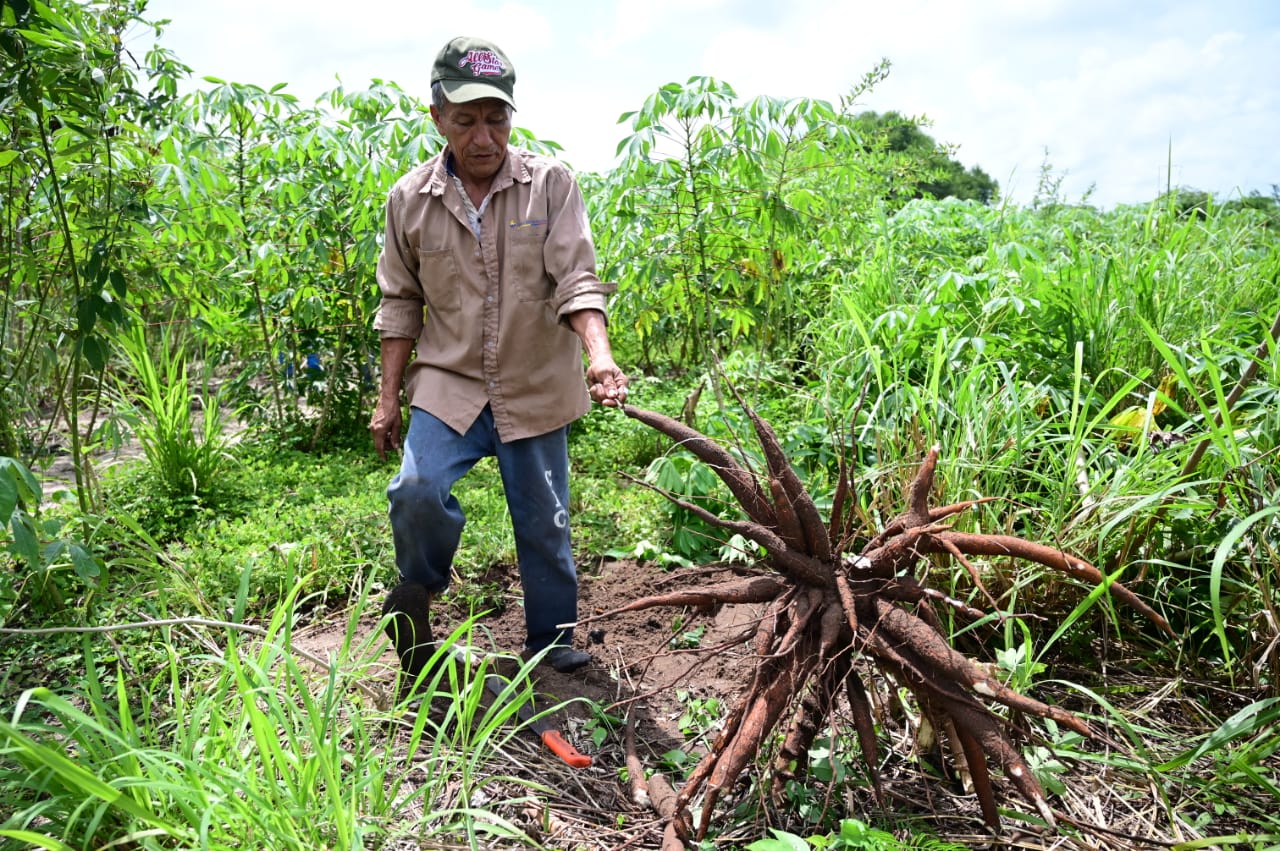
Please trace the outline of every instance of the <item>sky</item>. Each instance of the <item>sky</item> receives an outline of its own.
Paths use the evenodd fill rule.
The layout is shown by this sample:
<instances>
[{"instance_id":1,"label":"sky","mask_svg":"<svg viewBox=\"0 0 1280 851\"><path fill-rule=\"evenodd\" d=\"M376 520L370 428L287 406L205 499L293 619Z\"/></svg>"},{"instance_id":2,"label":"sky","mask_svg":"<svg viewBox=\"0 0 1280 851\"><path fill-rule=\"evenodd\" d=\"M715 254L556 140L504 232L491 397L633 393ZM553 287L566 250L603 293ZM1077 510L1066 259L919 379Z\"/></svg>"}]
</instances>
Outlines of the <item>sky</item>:
<instances>
[{"instance_id":1,"label":"sky","mask_svg":"<svg viewBox=\"0 0 1280 851\"><path fill-rule=\"evenodd\" d=\"M392 0L149 0L144 19L171 19L159 41L193 69L192 89L206 76L267 87L280 83L307 105L338 84L349 90L388 80L428 102L430 66L440 47L455 35L480 36L499 44L516 68L516 124L563 146L563 158L577 170L605 171L629 128L617 120L665 84L704 74L729 84L739 96L810 97L837 103L883 58L892 63L888 78L857 99L857 107L927 118L932 137L956 147L954 156L967 167L977 165L1000 183L1002 196L1022 205L1034 199L1046 165L1062 200L1103 206L1151 200L1171 185L1194 187L1227 199L1280 185L1280 0L891 0L874 4L849 0L542 0L455 0L449 3ZM134 47L144 51L149 37L139 29Z\"/></svg>"}]
</instances>

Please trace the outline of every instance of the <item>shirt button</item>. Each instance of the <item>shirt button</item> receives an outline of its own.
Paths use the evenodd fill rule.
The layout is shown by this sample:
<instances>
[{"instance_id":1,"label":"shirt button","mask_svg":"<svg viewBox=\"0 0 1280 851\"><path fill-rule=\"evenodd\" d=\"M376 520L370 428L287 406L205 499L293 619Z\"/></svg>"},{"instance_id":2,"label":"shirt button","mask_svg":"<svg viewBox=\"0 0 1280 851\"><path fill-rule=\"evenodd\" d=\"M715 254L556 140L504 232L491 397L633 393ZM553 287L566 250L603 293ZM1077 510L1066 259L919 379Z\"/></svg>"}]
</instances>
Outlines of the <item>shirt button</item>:
<instances>
[{"instance_id":1,"label":"shirt button","mask_svg":"<svg viewBox=\"0 0 1280 851\"><path fill-rule=\"evenodd\" d=\"M488 382L488 387L492 388L496 387L496 382L492 380Z\"/></svg>"}]
</instances>

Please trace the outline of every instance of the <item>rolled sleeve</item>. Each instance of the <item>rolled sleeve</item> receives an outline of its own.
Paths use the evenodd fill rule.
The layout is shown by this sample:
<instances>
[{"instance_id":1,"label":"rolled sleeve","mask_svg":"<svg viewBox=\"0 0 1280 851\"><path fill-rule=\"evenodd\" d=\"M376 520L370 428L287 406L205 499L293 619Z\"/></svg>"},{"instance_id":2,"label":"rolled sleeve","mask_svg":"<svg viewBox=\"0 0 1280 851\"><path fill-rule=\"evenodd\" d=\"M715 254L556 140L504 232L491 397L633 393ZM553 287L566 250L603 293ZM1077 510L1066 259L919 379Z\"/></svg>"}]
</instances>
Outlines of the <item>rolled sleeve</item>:
<instances>
[{"instance_id":1,"label":"rolled sleeve","mask_svg":"<svg viewBox=\"0 0 1280 851\"><path fill-rule=\"evenodd\" d=\"M588 309L598 310L607 315L607 295L617 290L616 284L601 281L592 276L568 285L562 284L557 287L553 305L556 315L562 322L567 320L568 315L581 310Z\"/></svg>"},{"instance_id":2,"label":"rolled sleeve","mask_svg":"<svg viewBox=\"0 0 1280 851\"><path fill-rule=\"evenodd\" d=\"M384 338L398 337L416 339L420 336L423 326L423 305L420 300L416 302L407 300L389 299L384 297L377 310L373 324L374 329Z\"/></svg>"}]
</instances>

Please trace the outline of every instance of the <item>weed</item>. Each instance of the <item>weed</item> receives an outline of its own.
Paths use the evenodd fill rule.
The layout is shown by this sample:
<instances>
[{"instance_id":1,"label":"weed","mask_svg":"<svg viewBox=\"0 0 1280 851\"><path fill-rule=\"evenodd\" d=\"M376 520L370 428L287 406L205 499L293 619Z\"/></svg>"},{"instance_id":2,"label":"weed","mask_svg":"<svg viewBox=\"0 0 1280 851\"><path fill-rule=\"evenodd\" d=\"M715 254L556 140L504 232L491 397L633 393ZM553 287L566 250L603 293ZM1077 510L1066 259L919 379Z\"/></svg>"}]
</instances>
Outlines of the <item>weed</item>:
<instances>
[{"instance_id":1,"label":"weed","mask_svg":"<svg viewBox=\"0 0 1280 851\"><path fill-rule=\"evenodd\" d=\"M676 689L676 696L682 707L682 711L677 721L677 726L686 738L702 738L720 725L722 707L719 699L712 697L699 697L687 689Z\"/></svg>"},{"instance_id":2,"label":"weed","mask_svg":"<svg viewBox=\"0 0 1280 851\"><path fill-rule=\"evenodd\" d=\"M206 496L221 472L230 461L230 438L225 432L225 419L218 394L206 379L197 395L189 382L186 349L165 330L156 346L158 361L140 327L120 338L132 369L131 380L118 381L119 396L133 408L126 418L132 426L153 472L164 493L170 495L188 495L197 499ZM197 403L202 413L198 427L192 409Z\"/></svg>"},{"instance_id":3,"label":"weed","mask_svg":"<svg viewBox=\"0 0 1280 851\"><path fill-rule=\"evenodd\" d=\"M700 645L707 626L703 624L695 627L685 628L683 617L677 616L673 619L671 631L672 635L667 645L673 649L695 649Z\"/></svg>"},{"instance_id":4,"label":"weed","mask_svg":"<svg viewBox=\"0 0 1280 851\"><path fill-rule=\"evenodd\" d=\"M857 819L847 818L841 820L839 829L833 833L818 834L803 838L795 834L776 828L771 829L772 837L755 841L745 847L750 851L807 851L811 849L826 849L850 851L901 851L905 849L928 849L932 851L963 851L964 846L943 842L927 835L918 835L907 841L900 841L891 833L873 827Z\"/></svg>"}]
</instances>

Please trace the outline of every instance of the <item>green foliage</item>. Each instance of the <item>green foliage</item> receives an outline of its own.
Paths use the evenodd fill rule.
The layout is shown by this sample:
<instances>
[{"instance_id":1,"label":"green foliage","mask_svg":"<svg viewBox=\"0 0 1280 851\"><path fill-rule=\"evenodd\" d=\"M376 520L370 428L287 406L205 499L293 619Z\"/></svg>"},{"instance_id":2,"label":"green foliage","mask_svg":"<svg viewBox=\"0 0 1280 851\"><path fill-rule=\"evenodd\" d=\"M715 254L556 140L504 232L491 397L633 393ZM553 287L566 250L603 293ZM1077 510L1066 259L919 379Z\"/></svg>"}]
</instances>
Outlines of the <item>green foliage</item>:
<instances>
[{"instance_id":1,"label":"green foliage","mask_svg":"<svg viewBox=\"0 0 1280 851\"><path fill-rule=\"evenodd\" d=\"M119 394L131 409L125 416L132 426L161 491L160 497L187 497L198 502L208 497L217 479L232 458L230 454L231 436L225 432L225 419L220 397L206 378L199 392L194 392L190 381L185 345L164 331L156 342L154 355L142 328L135 328L132 332L121 336L120 340L131 369L130 377L118 379ZM202 415L197 426L192 408L198 405Z\"/></svg>"},{"instance_id":2,"label":"green foliage","mask_svg":"<svg viewBox=\"0 0 1280 851\"><path fill-rule=\"evenodd\" d=\"M603 196L594 207L601 216L595 223L605 272L629 282L616 299L615 313L634 330L641 363L695 365L708 372L733 349L747 345L775 361L810 355L808 325L823 312L832 290L867 246L867 227L885 207L895 211L905 199L932 194L992 201L998 187L978 168L966 171L912 123L895 114L853 113L852 103L888 75L888 64L883 62L854 87L839 108L820 100L759 98L741 104L730 85L708 78L693 77L684 85L669 83L648 98L641 109L623 115L633 132L617 146L623 163L594 189Z\"/></svg>"},{"instance_id":3,"label":"green foliage","mask_svg":"<svg viewBox=\"0 0 1280 851\"><path fill-rule=\"evenodd\" d=\"M963 846L947 843L925 835L920 835L901 842L891 833L873 827L857 819L847 818L841 820L838 831L826 834L818 834L803 838L795 834L776 828L771 828L772 838L760 839L746 846L749 851L808 851L812 849L847 849L851 851L896 851L900 849L927 849L931 851L959 851Z\"/></svg>"},{"instance_id":4,"label":"green foliage","mask_svg":"<svg viewBox=\"0 0 1280 851\"><path fill-rule=\"evenodd\" d=\"M29 434L39 434L36 424L67 418L82 511L89 507L82 442L93 430L95 421L81 422L82 412L98 408L102 375L108 364L107 332L124 321L128 302L140 297L138 281L154 274L146 249L149 244L149 140L171 92L177 67L162 50L147 57L151 91L143 91L123 49L122 33L136 22L141 3L118 0L100 4L5 4L0 29L0 49L7 59L0 74L0 126L7 141L2 168L6 191L5 213L0 222L0 302L1 400L14 406L5 416L4 433L21 423ZM19 448L33 456L50 438L47 428L40 440ZM41 416L41 407L52 409L53 417Z\"/></svg>"},{"instance_id":5,"label":"green foliage","mask_svg":"<svg viewBox=\"0 0 1280 851\"><path fill-rule=\"evenodd\" d=\"M571 465L571 511L575 549L585 554L608 555L619 549L619 543L666 536L665 530L659 531L659 519L667 509L660 497L643 489L628 485L617 476L620 471L644 469L662 450L658 436L652 430L614 410L599 408L571 426L569 438L569 453Z\"/></svg>"},{"instance_id":6,"label":"green foliage","mask_svg":"<svg viewBox=\"0 0 1280 851\"><path fill-rule=\"evenodd\" d=\"M33 690L20 712L6 712L0 749L1 837L55 847L241 845L269 836L273 847L350 847L394 843L385 826L425 809L414 835L517 835L473 807L433 812L429 796L411 800L387 754L366 738L383 718L351 698L352 656L317 680L303 675L288 651L288 626L313 608L363 599L357 587L393 576L384 491L393 469L372 459L365 434L378 340L370 329L384 197L394 178L440 146L423 105L391 83L331 92L309 107L283 89L219 82L178 99L177 82L188 70L160 47L139 63L122 46L142 3L112 0L89 4L6 3L0 13L0 177L6 188L0 255L0 544L15 579L0 590L0 617L89 618L123 599L271 623L261 645L219 635L217 658L174 633L108 662L84 648L50 642L60 678L74 683L83 652L85 684L68 695ZM1154 647L1151 658L1260 692L1247 708L1175 755L1146 754L1161 787L1188 790L1168 813L1200 828L1222 815L1276 834L1275 817L1234 792L1244 787L1274 802L1276 652L1280 423L1280 350L1267 328L1280 307L1276 193L1223 200L1180 187L1149 203L1103 211L1067 202L1047 161L1032 205L989 207L997 187L979 168L965 170L913 122L854 111L855 101L888 73L882 63L837 105L805 98L740 101L728 83L701 77L664 86L630 113L617 170L584 180L603 276L622 284L610 313L614 348L636 374L634 402L683 416L761 471L729 384L770 421L821 509L829 507L841 459L853 480L854 546L902 509L902 489L930 444L943 447L938 483L946 498L998 497L952 520L960 528L1013 533L1079 553L1157 602L1184 638ZM679 564L762 555L617 473L640 477L720 516L737 514L711 470L616 411L595 411L572 430L574 540L579 551ZM1144 626L1116 616L1104 586L1065 594L1058 576L992 559L977 564L1000 609L1043 614L1013 621L983 645L1014 686L1035 689L1054 662L1101 631L1142 642ZM515 561L507 511L494 464L481 463L457 491L468 512L454 593L463 604L492 605L491 567ZM480 791L484 740L453 740L423 714L402 723L438 778L460 776ZM1132 770L1132 758L1095 754L1052 729L1026 756L1043 783L1055 789L1069 758ZM193 409L189 368L213 379L250 428L228 467L215 397ZM804 838L780 832L759 847L892 847L876 828L846 819L837 832ZM43 501L34 471L60 441L70 446L77 505ZM97 476L97 455L131 420L150 461ZM453 670L454 709L500 740L499 717L483 718L475 679ZM842 743L828 739L813 753L812 776L858 784ZM953 564L938 560L934 584L984 607ZM686 693L686 724L694 736L714 727L719 712ZM1155 733L1095 699L1137 750ZM829 829L823 806L794 796L798 816ZM553 153L556 147L518 129L515 142ZM682 624L671 637L686 646L701 638ZM947 624L986 637L992 624ZM347 764L365 765L360 783L348 783ZM27 673L6 665L6 686Z\"/></svg>"},{"instance_id":7,"label":"green foliage","mask_svg":"<svg viewBox=\"0 0 1280 851\"><path fill-rule=\"evenodd\" d=\"M380 462L368 447L320 454L282 448L273 440L240 444L235 463L220 476L214 500L199 503L160 492L151 471L137 466L113 470L103 480L105 510L116 520L97 528L97 545L134 564L133 543L139 531L155 541L161 565L156 569L172 597L207 613L222 611L234 597L244 571L251 571L250 613L269 613L297 577L307 572L335 605L346 598L352 574L370 573L373 582L390 583L395 573L384 491L396 468ZM515 542L496 464L484 459L460 482L455 492L469 515L455 562L458 578L450 593L462 609L492 607L495 597L487 574L494 565L515 563ZM659 533L661 498L642 489L626 486L611 475L606 478L577 477L572 487L575 545L587 569L587 556L602 554L619 540L634 540ZM137 524L136 533L124 521Z\"/></svg>"},{"instance_id":8,"label":"green foliage","mask_svg":"<svg viewBox=\"0 0 1280 851\"><path fill-rule=\"evenodd\" d=\"M634 330L641 362L695 364L710 372L715 359L751 339L774 357L786 357L803 343L803 326L825 302L824 289L840 247L857 242L858 214L876 198L869 173L877 164L859 155L850 115L820 100L759 98L740 105L731 86L713 79L693 77L684 85L669 83L648 98L642 108L624 115L633 132L618 147L627 157L599 186L595 223L604 275L629 282L615 301L617 320ZM882 65L853 94L869 89L886 71Z\"/></svg>"},{"instance_id":9,"label":"green foliage","mask_svg":"<svg viewBox=\"0 0 1280 851\"><path fill-rule=\"evenodd\" d=\"M898 481L890 464L912 465L932 442L942 444L948 497L996 493L1015 502L970 515L976 526L1001 528L1010 523L1031 539L1052 540L1103 562L1124 558L1130 543L1153 545L1145 557L1158 560L1171 554L1202 567L1194 575L1172 570L1168 577L1180 584L1195 576L1197 600L1208 600L1211 547L1227 533L1208 482L1224 484L1223 497L1244 496L1239 521L1267 508L1276 489L1261 457L1277 445L1273 421L1254 400L1277 399L1273 374L1264 368L1230 416L1225 416L1225 396L1250 361L1280 303L1272 236L1224 214L1190 222L1168 217L1157 207L1103 213L1063 206L1039 212L997 211L969 203L914 203L877 225L881 236L856 276L838 288L817 346L827 353L820 399L806 419L815 422L832 411L853 412L853 447L865 509L896 510ZM1137 542L1133 531L1157 509L1176 517L1158 541ZM1180 479L1189 454L1201 439L1211 443L1195 483ZM1145 411L1136 440L1112 424L1127 407ZM1152 441L1156 432L1190 438L1163 449ZM1254 581L1255 571L1245 566L1241 584ZM1159 576L1166 566L1144 561ZM1191 617L1188 624L1218 622ZM1205 289L1205 279L1224 284Z\"/></svg>"},{"instance_id":10,"label":"green foliage","mask_svg":"<svg viewBox=\"0 0 1280 851\"><path fill-rule=\"evenodd\" d=\"M1271 698L1252 703L1235 713L1193 747L1186 749L1156 769L1159 773L1172 773L1198 762L1208 762L1196 774L1192 784L1195 800L1181 800L1178 805L1190 814L1202 807L1214 815L1224 815L1226 810L1233 810L1232 815L1238 815L1242 807L1231 802L1231 789L1243 786L1255 789L1269 797L1271 801L1280 800L1280 782L1272 764L1280 746L1280 728L1277 724L1280 719L1280 698ZM1268 826L1272 832L1280 832L1280 821L1272 814Z\"/></svg>"},{"instance_id":11,"label":"green foliage","mask_svg":"<svg viewBox=\"0 0 1280 851\"><path fill-rule=\"evenodd\" d=\"M314 108L303 108L285 92L229 83L186 97L176 110L185 135L167 140L167 174L181 192L164 212L171 224L164 237L177 255L191 261L174 274L195 298L193 306L206 342L239 367L230 387L239 399L261 407L276 425L296 433L301 420L309 432L303 445L312 451L363 427L373 386L372 372L378 345L370 323L379 298L370 274L380 249L385 193L406 166L432 152L441 142L420 104L390 83L355 92L335 88ZM212 210L211 215L194 220L188 213L197 208ZM207 291L223 294L214 300L201 295Z\"/></svg>"},{"instance_id":12,"label":"green foliage","mask_svg":"<svg viewBox=\"0 0 1280 851\"><path fill-rule=\"evenodd\" d=\"M575 474L595 478L608 478L618 471L643 468L662 452L661 438L653 430L613 409L598 408L572 425L569 436L569 452ZM657 382L643 382L647 389L652 390L657 386ZM633 397L638 390L632 390Z\"/></svg>"},{"instance_id":13,"label":"green foliage","mask_svg":"<svg viewBox=\"0 0 1280 851\"><path fill-rule=\"evenodd\" d=\"M683 501L716 513L726 508L726 502L721 483L712 469L688 453L681 452L659 457L651 463L644 479L662 492L680 496ZM687 508L672 502L667 507L671 532L671 543L676 553L686 559L704 558L716 552L724 542L725 532L709 524Z\"/></svg>"},{"instance_id":14,"label":"green foliage","mask_svg":"<svg viewBox=\"0 0 1280 851\"><path fill-rule=\"evenodd\" d=\"M0 785L7 793L0 835L53 847L102 847L123 841L137 848L193 847L226 849L265 844L274 848L361 847L392 842L402 835L467 839L526 838L519 828L474 806L473 801L505 796L531 782L480 770L524 727L514 716L530 694L527 663L498 703L481 699L490 659L474 670L460 665L443 666L427 691L440 693L447 712L386 715L360 698L356 686L366 676L370 648L358 641L354 613L337 659L323 661L319 674L291 647L295 588L255 642L241 640L237 623L226 623L222 654L210 655L166 630L160 634L168 651L161 661L99 658L99 647L86 637L81 647L86 668L85 699L73 701L45 687L26 691L15 712L0 721ZM405 730L394 747L386 747L379 730L392 723ZM466 645L471 639L470 625L463 624L449 639ZM140 677L126 677L125 670L143 671Z\"/></svg>"},{"instance_id":15,"label":"green foliage","mask_svg":"<svg viewBox=\"0 0 1280 851\"><path fill-rule=\"evenodd\" d=\"M1221 204L1221 208L1224 213L1237 214L1250 220L1259 222L1262 226L1274 230L1280 227L1280 184L1273 184L1271 194L1264 195L1256 190L1242 197L1228 199Z\"/></svg>"},{"instance_id":16,"label":"green foliage","mask_svg":"<svg viewBox=\"0 0 1280 851\"><path fill-rule=\"evenodd\" d=\"M16 459L0 456L0 542L20 577L0 588L0 622L19 602L24 591L35 610L42 613L61 610L65 604L64 588L94 586L102 577L105 565L68 525L62 517L48 515L42 504L44 497L40 483L28 468ZM67 575L68 571L75 575L75 582Z\"/></svg>"},{"instance_id":17,"label":"green foliage","mask_svg":"<svg viewBox=\"0 0 1280 851\"><path fill-rule=\"evenodd\" d=\"M676 697L683 708L677 722L678 729L688 738L700 740L708 736L721 722L722 708L719 698L699 696L686 689L676 689Z\"/></svg>"},{"instance_id":18,"label":"green foliage","mask_svg":"<svg viewBox=\"0 0 1280 851\"><path fill-rule=\"evenodd\" d=\"M922 177L911 197L954 198L992 204L998 198L998 183L976 165L967 170L952 155L955 149L938 143L921 128L926 125L923 119L909 119L895 112L878 113L866 110L855 117L855 126L869 151L879 146L901 160L900 169L905 172L920 171ZM894 188L899 192L912 190L908 182Z\"/></svg>"},{"instance_id":19,"label":"green foliage","mask_svg":"<svg viewBox=\"0 0 1280 851\"><path fill-rule=\"evenodd\" d=\"M207 613L223 612L235 597L246 570L252 577L248 601L252 615L263 615L275 609L299 575L311 574L319 588L335 589L337 600L346 599L352 576L375 567L387 582L393 573L384 489L392 473L369 452L314 455L268 447L242 446L239 463L227 469L220 480L216 505L191 503L179 498L165 498L156 493L153 478L144 472L124 470L104 481L105 501L115 516L130 518L161 546L159 571L173 600ZM111 548L126 547L134 533L115 524L101 533L122 536Z\"/></svg>"}]
</instances>

